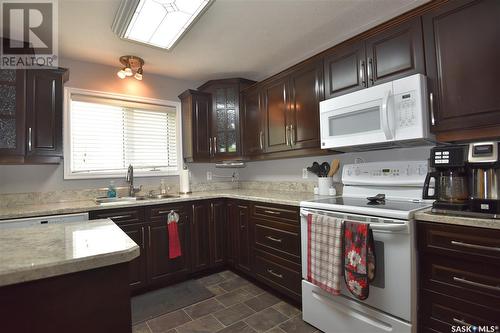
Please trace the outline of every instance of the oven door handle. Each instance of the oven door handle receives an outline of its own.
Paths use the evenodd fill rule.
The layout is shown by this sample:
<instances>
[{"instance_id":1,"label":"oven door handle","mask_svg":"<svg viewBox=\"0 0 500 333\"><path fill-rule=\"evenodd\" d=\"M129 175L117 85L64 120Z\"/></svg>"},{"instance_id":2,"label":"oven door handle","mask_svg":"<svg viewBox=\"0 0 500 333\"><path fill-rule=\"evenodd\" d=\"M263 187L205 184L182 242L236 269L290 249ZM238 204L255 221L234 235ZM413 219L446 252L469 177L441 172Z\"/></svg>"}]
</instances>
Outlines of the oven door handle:
<instances>
[{"instance_id":1,"label":"oven door handle","mask_svg":"<svg viewBox=\"0 0 500 333\"><path fill-rule=\"evenodd\" d=\"M370 228L374 231L392 231L390 232L404 231L408 230L408 224L404 223L370 223ZM310 212L303 210L300 211L301 216L307 218ZM361 223L368 223L370 222L358 221ZM344 220L350 220L345 218L344 218ZM330 216L327 214L322 214L325 215ZM338 217L336 218L340 218L342 217Z\"/></svg>"}]
</instances>

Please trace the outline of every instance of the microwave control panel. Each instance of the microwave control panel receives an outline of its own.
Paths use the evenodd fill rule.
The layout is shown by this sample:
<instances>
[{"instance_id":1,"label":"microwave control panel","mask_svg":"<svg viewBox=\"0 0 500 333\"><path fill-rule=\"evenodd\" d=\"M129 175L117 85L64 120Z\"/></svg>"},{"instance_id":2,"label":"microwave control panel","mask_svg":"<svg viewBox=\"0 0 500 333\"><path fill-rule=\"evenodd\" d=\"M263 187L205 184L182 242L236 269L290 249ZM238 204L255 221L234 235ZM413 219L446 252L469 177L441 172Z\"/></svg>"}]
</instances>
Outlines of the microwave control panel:
<instances>
[{"instance_id":1,"label":"microwave control panel","mask_svg":"<svg viewBox=\"0 0 500 333\"><path fill-rule=\"evenodd\" d=\"M398 94L394 95L394 106L396 111L396 115L397 127L401 128L412 127L416 125L417 119L417 106L416 95L417 95L415 91L405 92L406 93Z\"/></svg>"}]
</instances>

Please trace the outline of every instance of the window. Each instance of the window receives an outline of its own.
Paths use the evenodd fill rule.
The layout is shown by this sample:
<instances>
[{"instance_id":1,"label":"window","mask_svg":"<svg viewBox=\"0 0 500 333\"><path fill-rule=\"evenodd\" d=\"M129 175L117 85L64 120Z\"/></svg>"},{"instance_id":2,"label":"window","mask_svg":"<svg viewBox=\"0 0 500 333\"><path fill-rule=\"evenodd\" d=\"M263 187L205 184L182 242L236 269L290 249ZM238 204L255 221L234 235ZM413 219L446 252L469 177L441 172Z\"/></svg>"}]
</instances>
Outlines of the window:
<instances>
[{"instance_id":1,"label":"window","mask_svg":"<svg viewBox=\"0 0 500 333\"><path fill-rule=\"evenodd\" d=\"M67 88L66 95L65 130L65 179L120 177L124 176L129 165L134 165L135 176L154 176L177 175L181 167L180 154L180 148L179 103L104 93L92 92Z\"/></svg>"}]
</instances>

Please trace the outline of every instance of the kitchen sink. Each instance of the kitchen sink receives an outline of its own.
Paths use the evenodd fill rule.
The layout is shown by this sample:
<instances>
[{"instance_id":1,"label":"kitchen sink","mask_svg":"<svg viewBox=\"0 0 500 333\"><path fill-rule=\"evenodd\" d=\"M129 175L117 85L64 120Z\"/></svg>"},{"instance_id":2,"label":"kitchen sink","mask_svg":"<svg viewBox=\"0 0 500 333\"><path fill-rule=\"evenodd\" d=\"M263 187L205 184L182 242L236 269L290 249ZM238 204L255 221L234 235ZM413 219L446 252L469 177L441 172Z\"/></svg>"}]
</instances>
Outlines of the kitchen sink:
<instances>
[{"instance_id":1,"label":"kitchen sink","mask_svg":"<svg viewBox=\"0 0 500 333\"><path fill-rule=\"evenodd\" d=\"M170 195L149 195L145 196L127 197L117 197L113 198L103 197L99 197L95 199L96 204L101 205L115 205L131 203L138 201L149 200L157 200L173 198L178 198L181 196L177 195L172 195L168 194Z\"/></svg>"}]
</instances>

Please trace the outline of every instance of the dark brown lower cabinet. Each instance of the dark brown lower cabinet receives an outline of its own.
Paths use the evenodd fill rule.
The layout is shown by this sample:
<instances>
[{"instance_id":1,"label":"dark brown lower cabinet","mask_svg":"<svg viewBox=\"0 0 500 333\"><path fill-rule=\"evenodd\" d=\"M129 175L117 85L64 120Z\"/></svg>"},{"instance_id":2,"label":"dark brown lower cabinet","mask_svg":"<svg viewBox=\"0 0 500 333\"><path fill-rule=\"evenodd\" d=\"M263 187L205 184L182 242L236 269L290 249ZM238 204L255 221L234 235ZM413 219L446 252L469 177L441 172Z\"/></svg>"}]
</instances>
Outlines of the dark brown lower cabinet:
<instances>
[{"instance_id":1,"label":"dark brown lower cabinet","mask_svg":"<svg viewBox=\"0 0 500 333\"><path fill-rule=\"evenodd\" d=\"M208 202L203 201L199 202L195 202L191 205L192 211L191 240L191 263L193 272L200 271L208 268L210 264L210 231L211 231L210 207Z\"/></svg>"},{"instance_id":2,"label":"dark brown lower cabinet","mask_svg":"<svg viewBox=\"0 0 500 333\"><path fill-rule=\"evenodd\" d=\"M103 210L90 212L90 219L110 218L140 247L141 255L129 264L129 281L131 292L137 293L150 289L157 288L187 279L192 275L226 266L254 278L293 300L300 302L301 294L300 223L298 207L266 204L239 200L213 199L171 204ZM174 259L169 259L169 241L167 225L167 216L172 210L179 214L178 230L181 244L182 256Z\"/></svg>"},{"instance_id":3,"label":"dark brown lower cabinet","mask_svg":"<svg viewBox=\"0 0 500 333\"><path fill-rule=\"evenodd\" d=\"M220 266L224 265L225 261L226 253L226 230L227 226L226 211L226 204L225 200L215 200L210 203L210 241L211 247L210 251L211 255L211 262L210 260L212 266Z\"/></svg>"},{"instance_id":4,"label":"dark brown lower cabinet","mask_svg":"<svg viewBox=\"0 0 500 333\"><path fill-rule=\"evenodd\" d=\"M146 271L147 263L147 259L145 251L146 243L146 234L147 226L144 224L140 224L136 225L125 225L121 226L121 229L139 246L141 251L140 256L129 262L129 282L131 291L135 291L144 288L147 284L147 276Z\"/></svg>"},{"instance_id":5,"label":"dark brown lower cabinet","mask_svg":"<svg viewBox=\"0 0 500 333\"><path fill-rule=\"evenodd\" d=\"M496 326L500 317L500 257L498 253L500 246L500 230L468 227L424 222L418 222L419 275L420 279L419 283L418 332L452 332L452 326Z\"/></svg>"}]
</instances>

